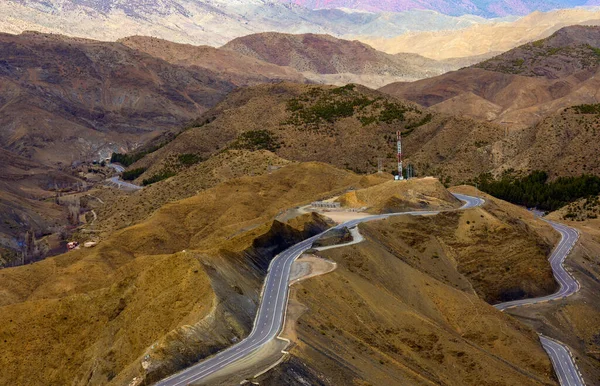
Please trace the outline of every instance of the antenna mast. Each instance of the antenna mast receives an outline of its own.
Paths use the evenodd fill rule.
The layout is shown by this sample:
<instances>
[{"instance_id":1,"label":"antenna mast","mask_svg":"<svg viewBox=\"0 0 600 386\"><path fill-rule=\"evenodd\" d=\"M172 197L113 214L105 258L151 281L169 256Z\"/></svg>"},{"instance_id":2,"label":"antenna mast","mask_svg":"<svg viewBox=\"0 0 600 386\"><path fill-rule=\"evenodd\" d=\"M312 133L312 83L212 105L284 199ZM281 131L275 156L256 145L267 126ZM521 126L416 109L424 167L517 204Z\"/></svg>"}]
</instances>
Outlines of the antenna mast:
<instances>
[{"instance_id":1,"label":"antenna mast","mask_svg":"<svg viewBox=\"0 0 600 386\"><path fill-rule=\"evenodd\" d=\"M402 154L401 135L401 131L397 131L397 152L398 172L398 176L395 178L398 180L403 180L403 169Z\"/></svg>"}]
</instances>

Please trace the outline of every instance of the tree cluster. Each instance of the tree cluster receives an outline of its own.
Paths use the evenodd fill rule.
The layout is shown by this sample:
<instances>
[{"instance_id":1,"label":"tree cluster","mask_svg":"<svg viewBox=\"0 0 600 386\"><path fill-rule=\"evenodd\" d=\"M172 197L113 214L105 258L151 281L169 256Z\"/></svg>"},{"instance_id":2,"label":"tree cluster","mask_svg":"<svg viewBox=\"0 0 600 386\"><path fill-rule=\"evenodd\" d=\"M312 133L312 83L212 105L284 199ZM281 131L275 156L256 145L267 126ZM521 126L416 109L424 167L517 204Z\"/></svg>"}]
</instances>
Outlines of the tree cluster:
<instances>
[{"instance_id":1,"label":"tree cluster","mask_svg":"<svg viewBox=\"0 0 600 386\"><path fill-rule=\"evenodd\" d=\"M543 171L535 171L523 178L514 177L511 173L505 173L499 180L493 179L490 173L481 175L477 180L479 189L496 197L515 204L530 207L535 207L544 210L553 211L582 198L600 195L600 176L584 175L576 177L561 177L549 182L547 173Z\"/></svg>"}]
</instances>

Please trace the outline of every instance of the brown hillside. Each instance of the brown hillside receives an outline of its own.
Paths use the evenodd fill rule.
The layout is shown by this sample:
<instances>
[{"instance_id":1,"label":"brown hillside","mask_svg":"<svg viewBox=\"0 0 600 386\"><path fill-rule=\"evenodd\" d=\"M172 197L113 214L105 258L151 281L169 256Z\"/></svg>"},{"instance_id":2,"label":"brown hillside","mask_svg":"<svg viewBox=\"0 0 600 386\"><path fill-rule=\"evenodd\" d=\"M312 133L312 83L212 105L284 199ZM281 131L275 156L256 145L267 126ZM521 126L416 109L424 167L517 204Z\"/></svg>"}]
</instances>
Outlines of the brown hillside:
<instances>
[{"instance_id":1,"label":"brown hillside","mask_svg":"<svg viewBox=\"0 0 600 386\"><path fill-rule=\"evenodd\" d=\"M339 197L337 201L341 203L343 207L358 208L366 208L366 212L377 214L402 212L412 210L423 210L427 209L436 210L451 209L461 207L461 202L446 190L439 180L432 178L417 178L401 182L397 181L389 181L364 189L351 191Z\"/></svg>"},{"instance_id":2,"label":"brown hillside","mask_svg":"<svg viewBox=\"0 0 600 386\"><path fill-rule=\"evenodd\" d=\"M61 191L68 191L82 183L79 179L1 149L0 150L0 266L5 266L17 262L26 263L43 257L58 245L56 240L48 240L47 236L58 233L67 225L67 209L58 205L54 197ZM27 232L33 237L28 240Z\"/></svg>"},{"instance_id":3,"label":"brown hillside","mask_svg":"<svg viewBox=\"0 0 600 386\"><path fill-rule=\"evenodd\" d=\"M392 55L381 52L359 41L352 41L335 38L329 35L304 34L296 35L270 32L249 35L235 39L223 46L224 50L229 50L280 66L285 66L293 68L301 72L308 78L319 83L344 84L353 82L362 84L372 87L379 87L392 81L403 80L413 80L436 75L458 68L458 65L448 62L439 62L414 54L404 54Z\"/></svg>"},{"instance_id":4,"label":"brown hillside","mask_svg":"<svg viewBox=\"0 0 600 386\"><path fill-rule=\"evenodd\" d=\"M491 71L552 79L557 79L578 73L584 70L597 68L600 64L600 27L582 26L572 26L561 29L545 39L535 41L516 48L474 66Z\"/></svg>"},{"instance_id":5,"label":"brown hillside","mask_svg":"<svg viewBox=\"0 0 600 386\"><path fill-rule=\"evenodd\" d=\"M463 69L436 77L410 83L394 83L383 87L381 91L431 107L436 111L463 115L509 126L515 128L521 128L536 124L544 117L562 108L584 103L597 103L600 99L597 91L599 87L597 75L600 67L600 55L597 36L600 32L599 27L582 27L576 26L562 29L546 39L524 45L473 67Z\"/></svg>"},{"instance_id":6,"label":"brown hillside","mask_svg":"<svg viewBox=\"0 0 600 386\"><path fill-rule=\"evenodd\" d=\"M297 71L290 67L276 65L229 50L215 48L208 46L198 46L174 43L166 40L151 37L139 36L133 36L119 40L119 42L131 48L159 58L176 65L191 66L219 74L220 78L231 82L237 86L244 86L282 81L303 83L307 80Z\"/></svg>"},{"instance_id":7,"label":"brown hillside","mask_svg":"<svg viewBox=\"0 0 600 386\"><path fill-rule=\"evenodd\" d=\"M533 308L527 307L516 309L511 313L520 320L536 328L542 328L543 333L556 338L568 345L577 359L577 365L583 375L587 385L597 383L600 378L600 340L598 340L598 326L600 324L600 198L596 196L579 200L545 217L551 220L565 223L581 232L579 239L565 263L568 269L581 285L581 289L576 296L570 297L564 302L548 303L543 306Z\"/></svg>"},{"instance_id":8,"label":"brown hillside","mask_svg":"<svg viewBox=\"0 0 600 386\"><path fill-rule=\"evenodd\" d=\"M175 140L134 164L130 168L149 167L139 181L170 169L169 160L178 154L197 154L203 158L227 148L252 149L269 149L281 157L294 161L320 161L364 173L377 172L378 158L383 158L384 167L388 173L396 169L396 130L404 131L404 151L407 163L412 163L419 175L434 175L443 178L443 182L463 181L495 168L494 156L484 147L504 137L503 129L494 125L438 114L360 86L351 85L342 87L279 84L258 86L232 92L226 100L199 118L200 126L181 133Z\"/></svg>"},{"instance_id":9,"label":"brown hillside","mask_svg":"<svg viewBox=\"0 0 600 386\"><path fill-rule=\"evenodd\" d=\"M95 232L99 230L101 236L108 235L117 229L132 225L148 218L165 204L193 196L204 190L226 181L244 176L257 176L266 174L290 163L268 151L229 150L215 155L207 160L182 171L174 177L149 186L133 194L113 189L101 189L93 194L103 199L104 203L95 202L98 219L90 228Z\"/></svg>"},{"instance_id":10,"label":"brown hillside","mask_svg":"<svg viewBox=\"0 0 600 386\"><path fill-rule=\"evenodd\" d=\"M596 9L575 8L545 12L534 12L513 22L500 22L485 24L479 24L453 31L432 31L409 33L388 39L378 39L366 38L361 40L382 51L394 54L400 52L415 52L430 58L441 60L445 59L504 52L526 43L548 37L558 30L566 26L579 25L600 25L600 12Z\"/></svg>"},{"instance_id":11,"label":"brown hillside","mask_svg":"<svg viewBox=\"0 0 600 386\"><path fill-rule=\"evenodd\" d=\"M336 262L338 267L331 273L301 282L292 295L307 308L296 325L291 355L280 365L257 379L260 384L277 385L299 376L307 384L330 385L367 385L371 384L402 385L483 385L555 385L551 364L534 331L493 308L482 299L492 301L498 290L508 293L513 286L532 285L545 294L555 286L544 252L549 247L543 234L552 234L550 228L524 210L494 199L483 208L429 217L399 217L359 225L367 241L351 247L330 250L319 254ZM515 242L513 249L505 246Z\"/></svg>"},{"instance_id":12,"label":"brown hillside","mask_svg":"<svg viewBox=\"0 0 600 386\"><path fill-rule=\"evenodd\" d=\"M69 164L73 161L106 157L114 150L129 149L162 131L178 127L220 101L235 86L209 70L177 66L117 43L102 42L36 33L27 33L19 35L0 34L0 83L3 93L0 99L1 116L0 147L48 165L58 163Z\"/></svg>"},{"instance_id":13,"label":"brown hillside","mask_svg":"<svg viewBox=\"0 0 600 386\"><path fill-rule=\"evenodd\" d=\"M6 384L61 385L77 380L95 385L128 385L136 375L151 382L223 347L247 333L251 327L263 277L271 257L283 248L324 229L328 224L317 215L307 215L288 224L273 220L279 211L352 187L366 187L370 182L363 177L322 164L309 163L289 165L264 176L245 177L220 184L188 199L165 205L147 221L119 231L93 249L84 249L48 259L35 264L0 271L0 341L6 341L0 360L3 369L2 379Z\"/></svg>"},{"instance_id":14,"label":"brown hillside","mask_svg":"<svg viewBox=\"0 0 600 386\"><path fill-rule=\"evenodd\" d=\"M503 165L497 169L497 173L510 169L526 172L537 170L547 170L551 177L562 176L574 176L584 174L600 175L600 164L597 159L600 151L600 109L595 113L587 113L580 111L580 107L573 107L556 114L549 116L533 127L513 134L503 141L494 145L492 150L500 154L505 154Z\"/></svg>"}]
</instances>

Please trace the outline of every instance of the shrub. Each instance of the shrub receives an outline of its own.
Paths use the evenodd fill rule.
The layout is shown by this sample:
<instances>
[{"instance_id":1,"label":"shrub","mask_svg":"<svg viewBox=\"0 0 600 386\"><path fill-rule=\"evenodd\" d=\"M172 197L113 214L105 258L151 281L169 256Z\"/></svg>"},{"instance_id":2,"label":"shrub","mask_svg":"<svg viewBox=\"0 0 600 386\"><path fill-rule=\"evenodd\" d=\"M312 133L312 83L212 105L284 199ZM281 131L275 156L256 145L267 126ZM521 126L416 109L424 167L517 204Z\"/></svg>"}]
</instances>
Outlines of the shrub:
<instances>
[{"instance_id":1,"label":"shrub","mask_svg":"<svg viewBox=\"0 0 600 386\"><path fill-rule=\"evenodd\" d=\"M380 122L391 123L397 121L405 121L404 113L408 111L408 109L406 109L402 106L398 104L394 103L385 103L384 108L381 112L379 118Z\"/></svg>"},{"instance_id":2,"label":"shrub","mask_svg":"<svg viewBox=\"0 0 600 386\"><path fill-rule=\"evenodd\" d=\"M178 155L178 161L180 165L187 167L191 166L198 163L202 161L202 157L201 156L197 154L185 153L186 154L182 154Z\"/></svg>"},{"instance_id":3,"label":"shrub","mask_svg":"<svg viewBox=\"0 0 600 386\"><path fill-rule=\"evenodd\" d=\"M547 173L543 171L534 171L528 176L521 178L515 178L511 173L507 173L499 180L494 180L489 173L479 176L477 180L480 189L494 196L512 203L529 207L536 207L543 210L553 211L579 199L600 194L600 177L588 175L583 175L576 177L561 177L549 183Z\"/></svg>"},{"instance_id":4,"label":"shrub","mask_svg":"<svg viewBox=\"0 0 600 386\"><path fill-rule=\"evenodd\" d=\"M147 186L152 184L166 179L172 177L176 175L176 173L170 170L162 170L162 171L154 175L149 178L142 181L142 185Z\"/></svg>"},{"instance_id":5,"label":"shrub","mask_svg":"<svg viewBox=\"0 0 600 386\"><path fill-rule=\"evenodd\" d=\"M572 108L576 113L581 114L600 114L600 104L583 104L581 105L573 106Z\"/></svg>"},{"instance_id":6,"label":"shrub","mask_svg":"<svg viewBox=\"0 0 600 386\"><path fill-rule=\"evenodd\" d=\"M263 150L275 151L281 147L281 144L275 134L268 130L251 130L240 134L236 140L230 146L231 149L244 149L252 151Z\"/></svg>"},{"instance_id":7,"label":"shrub","mask_svg":"<svg viewBox=\"0 0 600 386\"><path fill-rule=\"evenodd\" d=\"M136 168L122 173L122 179L127 181L131 181L134 180L143 174L147 169L145 168Z\"/></svg>"}]
</instances>

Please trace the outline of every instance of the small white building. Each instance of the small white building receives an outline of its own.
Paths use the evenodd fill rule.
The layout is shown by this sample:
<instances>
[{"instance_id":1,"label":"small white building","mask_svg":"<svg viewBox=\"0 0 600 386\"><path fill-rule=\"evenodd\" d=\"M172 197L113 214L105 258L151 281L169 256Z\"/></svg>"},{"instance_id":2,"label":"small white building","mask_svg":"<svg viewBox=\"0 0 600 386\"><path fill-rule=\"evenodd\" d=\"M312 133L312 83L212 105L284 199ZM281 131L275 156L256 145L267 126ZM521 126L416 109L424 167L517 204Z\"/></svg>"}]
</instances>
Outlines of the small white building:
<instances>
[{"instance_id":1,"label":"small white building","mask_svg":"<svg viewBox=\"0 0 600 386\"><path fill-rule=\"evenodd\" d=\"M341 203L337 202L315 201L317 202L312 202L311 205L313 208L317 208L334 209L340 209L341 207Z\"/></svg>"}]
</instances>

